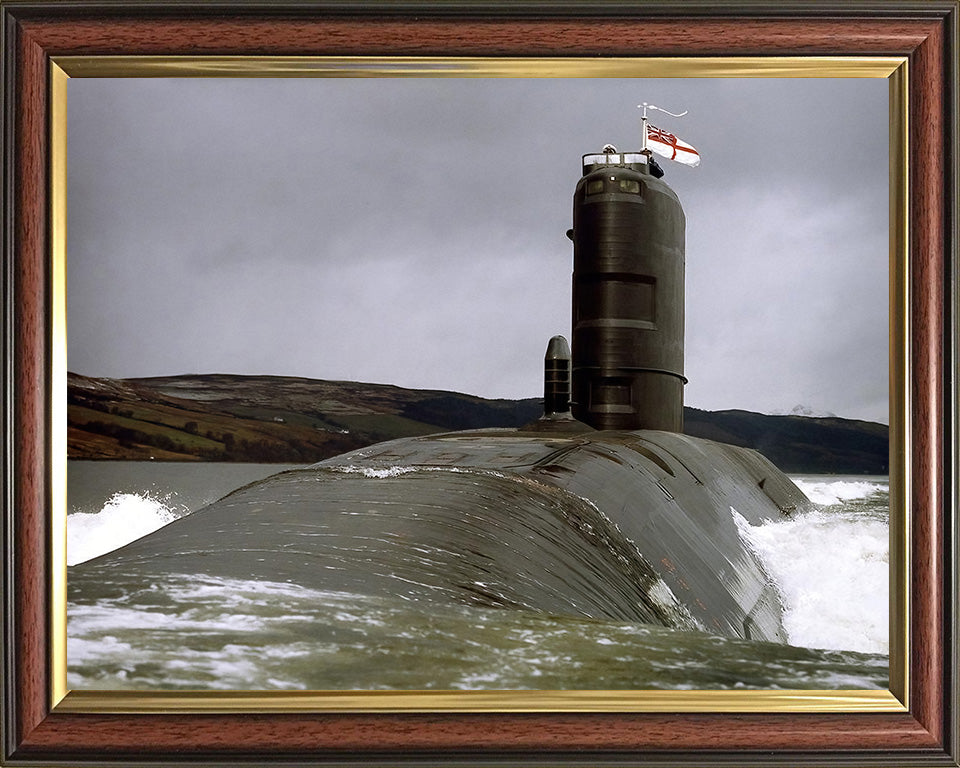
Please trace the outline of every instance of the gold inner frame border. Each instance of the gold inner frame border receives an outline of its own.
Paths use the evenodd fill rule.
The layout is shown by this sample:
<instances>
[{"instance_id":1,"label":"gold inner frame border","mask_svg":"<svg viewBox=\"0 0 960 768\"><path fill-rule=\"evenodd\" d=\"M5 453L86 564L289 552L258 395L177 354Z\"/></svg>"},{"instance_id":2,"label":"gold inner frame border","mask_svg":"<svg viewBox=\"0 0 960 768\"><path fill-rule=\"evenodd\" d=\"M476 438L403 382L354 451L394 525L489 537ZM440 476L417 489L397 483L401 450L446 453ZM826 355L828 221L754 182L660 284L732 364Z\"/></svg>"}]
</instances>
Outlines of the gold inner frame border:
<instances>
[{"instance_id":1,"label":"gold inner frame border","mask_svg":"<svg viewBox=\"0 0 960 768\"><path fill-rule=\"evenodd\" d=\"M51 705L55 712L136 714L151 713L330 712L401 713L428 712L562 712L791 713L908 712L909 661L910 500L909 273L908 58L839 56L788 57L560 58L154 56L128 56L56 56L51 58L49 84L50 171L49 176L51 377L50 430L51 503L50 518ZM886 690L786 691L782 690L614 691L335 691L282 692L260 691L70 691L67 686L66 567L66 403L67 347L66 341L67 101L69 79L84 77L142 78L297 77L732 78L736 77L885 78L889 84L889 153L890 551L890 687Z\"/></svg>"}]
</instances>

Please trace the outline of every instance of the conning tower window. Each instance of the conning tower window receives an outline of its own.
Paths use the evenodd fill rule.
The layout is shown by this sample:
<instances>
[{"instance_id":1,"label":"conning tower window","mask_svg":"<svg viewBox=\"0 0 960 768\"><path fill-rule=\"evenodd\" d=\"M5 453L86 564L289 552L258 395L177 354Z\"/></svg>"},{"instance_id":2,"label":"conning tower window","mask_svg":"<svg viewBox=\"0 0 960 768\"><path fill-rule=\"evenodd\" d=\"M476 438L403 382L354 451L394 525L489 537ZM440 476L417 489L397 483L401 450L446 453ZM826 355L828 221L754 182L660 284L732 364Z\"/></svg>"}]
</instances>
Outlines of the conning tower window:
<instances>
[{"instance_id":1,"label":"conning tower window","mask_svg":"<svg viewBox=\"0 0 960 768\"><path fill-rule=\"evenodd\" d=\"M631 194L642 195L644 190L643 185L639 180L635 179L623 178L619 179L615 176L611 176L607 179L604 178L588 181L586 185L586 195L589 196L602 193L605 191Z\"/></svg>"}]
</instances>

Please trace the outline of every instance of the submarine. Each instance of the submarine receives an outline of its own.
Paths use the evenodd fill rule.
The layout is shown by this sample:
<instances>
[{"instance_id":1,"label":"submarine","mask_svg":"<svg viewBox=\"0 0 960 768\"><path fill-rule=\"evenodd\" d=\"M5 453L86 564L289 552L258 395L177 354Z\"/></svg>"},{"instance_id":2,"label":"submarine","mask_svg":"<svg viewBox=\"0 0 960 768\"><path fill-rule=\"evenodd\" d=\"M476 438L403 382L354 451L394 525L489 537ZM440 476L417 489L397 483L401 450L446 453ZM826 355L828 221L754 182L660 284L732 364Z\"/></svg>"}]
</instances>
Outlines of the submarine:
<instances>
[{"instance_id":1,"label":"submarine","mask_svg":"<svg viewBox=\"0 0 960 768\"><path fill-rule=\"evenodd\" d=\"M620 152L608 144L602 152L583 155L573 200L572 335L550 338L544 359L544 414L520 429L482 429L399 439L369 446L253 483L118 550L69 569L68 588L71 601L113 594L144 594L144 586L187 574L284 582L333 592L390 597L423 604L452 603L646 624L753 640L787 643L780 593L747 535L750 526L788 518L810 505L803 493L765 457L752 450L683 434L685 217L681 204L645 144L641 152Z\"/></svg>"}]
</instances>

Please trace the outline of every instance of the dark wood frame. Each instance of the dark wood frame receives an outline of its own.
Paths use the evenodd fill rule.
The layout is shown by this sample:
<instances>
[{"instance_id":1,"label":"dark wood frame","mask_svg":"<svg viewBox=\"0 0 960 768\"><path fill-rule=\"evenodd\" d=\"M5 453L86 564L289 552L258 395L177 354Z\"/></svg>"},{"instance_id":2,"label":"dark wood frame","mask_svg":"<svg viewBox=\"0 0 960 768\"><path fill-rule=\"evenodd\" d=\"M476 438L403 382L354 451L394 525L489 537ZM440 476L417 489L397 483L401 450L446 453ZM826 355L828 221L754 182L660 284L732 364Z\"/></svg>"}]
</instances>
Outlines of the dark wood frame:
<instances>
[{"instance_id":1,"label":"dark wood frame","mask_svg":"<svg viewBox=\"0 0 960 768\"><path fill-rule=\"evenodd\" d=\"M192 763L443 764L560 764L947 765L958 766L956 517L957 437L956 391L957 311L957 1L701 2L460 2L424 4L157 0L137 3L102 0L0 0L2 43L4 500L3 639L3 735L0 760L16 766L92 760L98 764ZM49 381L48 80L51 56L108 54L411 55L468 56L877 55L909 57L910 279L911 499L910 708L908 713L774 714L479 713L475 714L68 714L51 711L49 696Z\"/></svg>"}]
</instances>

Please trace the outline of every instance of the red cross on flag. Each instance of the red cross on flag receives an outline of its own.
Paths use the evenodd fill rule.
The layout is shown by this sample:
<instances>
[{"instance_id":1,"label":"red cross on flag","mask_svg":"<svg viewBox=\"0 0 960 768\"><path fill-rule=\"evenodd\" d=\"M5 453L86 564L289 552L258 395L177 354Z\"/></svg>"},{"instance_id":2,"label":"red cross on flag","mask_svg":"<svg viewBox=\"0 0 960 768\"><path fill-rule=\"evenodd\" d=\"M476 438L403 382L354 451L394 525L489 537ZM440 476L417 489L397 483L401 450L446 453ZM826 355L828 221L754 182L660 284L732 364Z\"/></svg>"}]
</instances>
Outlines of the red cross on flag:
<instances>
[{"instance_id":1,"label":"red cross on flag","mask_svg":"<svg viewBox=\"0 0 960 768\"><path fill-rule=\"evenodd\" d=\"M687 165L695 167L699 165L700 159L698 151L691 145L679 139L673 134L647 123L647 145L650 150L662 156Z\"/></svg>"}]
</instances>

